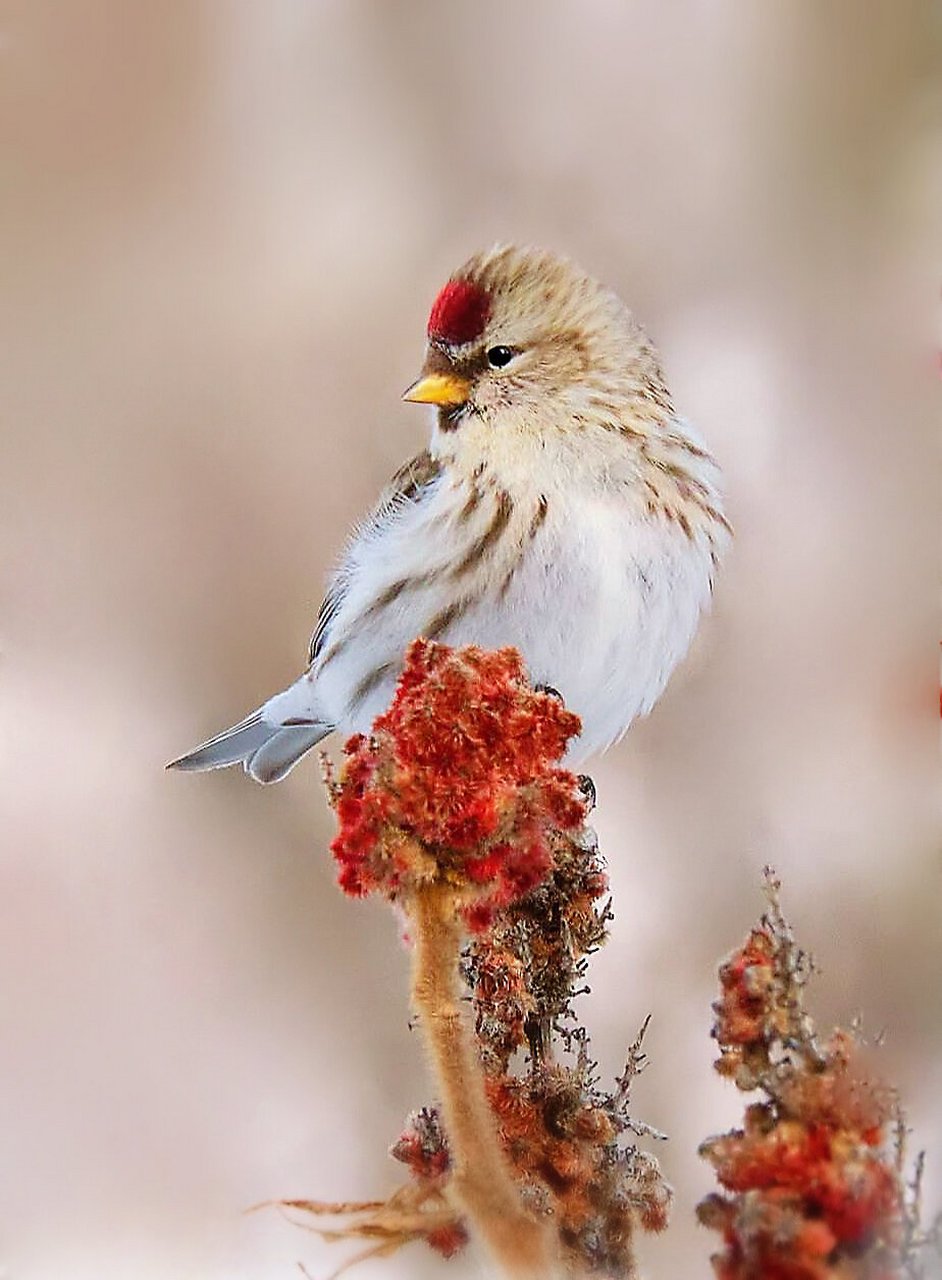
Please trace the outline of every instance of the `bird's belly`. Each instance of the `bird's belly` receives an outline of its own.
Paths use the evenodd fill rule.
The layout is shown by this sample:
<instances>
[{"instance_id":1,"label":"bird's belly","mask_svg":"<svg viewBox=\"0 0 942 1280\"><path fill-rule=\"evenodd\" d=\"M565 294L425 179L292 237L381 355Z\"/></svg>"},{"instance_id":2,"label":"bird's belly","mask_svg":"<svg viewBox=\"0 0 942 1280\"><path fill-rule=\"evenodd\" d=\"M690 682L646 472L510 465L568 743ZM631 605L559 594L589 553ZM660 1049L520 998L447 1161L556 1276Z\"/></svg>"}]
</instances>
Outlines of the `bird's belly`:
<instances>
[{"instance_id":1,"label":"bird's belly","mask_svg":"<svg viewBox=\"0 0 942 1280\"><path fill-rule=\"evenodd\" d=\"M464 618L446 638L452 643L478 643L490 648L510 643L522 652L533 682L553 686L583 721L583 732L570 754L571 764L605 747L621 736L635 717L647 713L663 690L669 676L690 645L701 609L710 595L710 554L672 526L648 520L636 522L599 504L580 511L578 517L547 531L548 537L522 562L498 608L481 607L479 616Z\"/></svg>"},{"instance_id":2,"label":"bird's belly","mask_svg":"<svg viewBox=\"0 0 942 1280\"><path fill-rule=\"evenodd\" d=\"M699 613L709 594L711 562L708 549L665 520L631 515L622 503L588 500L548 520L519 557L512 574L486 566L453 619L434 636L451 645L474 643L490 649L512 644L521 651L533 682L554 686L583 721L583 731L570 756L573 763L617 740L636 716L648 712L692 639ZM428 599L401 598L381 615L364 622L342 656L316 676L316 689L332 720L343 732L367 731L375 717L388 706L407 643L423 630L427 617L441 617L448 597L435 598L431 588Z\"/></svg>"}]
</instances>

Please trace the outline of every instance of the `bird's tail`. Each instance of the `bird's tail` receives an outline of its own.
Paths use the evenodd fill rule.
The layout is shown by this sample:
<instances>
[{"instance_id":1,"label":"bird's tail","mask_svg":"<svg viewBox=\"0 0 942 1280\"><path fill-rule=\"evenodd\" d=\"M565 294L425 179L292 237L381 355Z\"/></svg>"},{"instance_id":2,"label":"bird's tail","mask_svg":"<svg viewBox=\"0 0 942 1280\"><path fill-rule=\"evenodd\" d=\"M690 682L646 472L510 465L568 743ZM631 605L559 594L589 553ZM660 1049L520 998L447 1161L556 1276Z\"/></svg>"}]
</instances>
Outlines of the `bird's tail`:
<instances>
[{"instance_id":1,"label":"bird's tail","mask_svg":"<svg viewBox=\"0 0 942 1280\"><path fill-rule=\"evenodd\" d=\"M260 783L273 783L281 780L302 757L330 731L330 726L315 722L283 725L266 721L260 709L239 723L215 736L188 753L169 763L167 768L189 771L212 770L241 762L248 774Z\"/></svg>"}]
</instances>

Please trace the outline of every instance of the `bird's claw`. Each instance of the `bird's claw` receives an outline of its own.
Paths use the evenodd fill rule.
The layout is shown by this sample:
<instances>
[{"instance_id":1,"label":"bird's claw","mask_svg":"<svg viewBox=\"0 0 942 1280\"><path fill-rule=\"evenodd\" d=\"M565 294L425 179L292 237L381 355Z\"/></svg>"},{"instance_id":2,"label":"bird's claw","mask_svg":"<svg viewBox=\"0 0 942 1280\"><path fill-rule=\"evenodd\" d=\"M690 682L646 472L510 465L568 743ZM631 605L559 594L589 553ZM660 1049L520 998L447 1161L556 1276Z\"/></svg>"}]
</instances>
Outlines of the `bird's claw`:
<instances>
[{"instance_id":1,"label":"bird's claw","mask_svg":"<svg viewBox=\"0 0 942 1280\"><path fill-rule=\"evenodd\" d=\"M536 684L534 687L535 691L553 698L561 703L565 702L562 694L553 686L546 684Z\"/></svg>"},{"instance_id":2,"label":"bird's claw","mask_svg":"<svg viewBox=\"0 0 942 1280\"><path fill-rule=\"evenodd\" d=\"M591 812L595 808L597 797L596 787L592 778L585 774L578 776L578 789L586 801L587 812Z\"/></svg>"}]
</instances>

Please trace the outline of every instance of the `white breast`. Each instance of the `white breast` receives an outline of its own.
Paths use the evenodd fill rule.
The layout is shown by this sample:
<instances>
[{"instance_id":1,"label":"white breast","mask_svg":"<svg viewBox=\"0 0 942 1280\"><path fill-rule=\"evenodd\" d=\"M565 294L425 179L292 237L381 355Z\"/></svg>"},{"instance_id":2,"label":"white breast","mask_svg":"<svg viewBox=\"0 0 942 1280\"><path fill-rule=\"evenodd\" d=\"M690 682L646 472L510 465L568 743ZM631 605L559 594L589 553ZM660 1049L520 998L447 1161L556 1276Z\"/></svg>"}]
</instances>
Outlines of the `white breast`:
<instances>
[{"instance_id":1,"label":"white breast","mask_svg":"<svg viewBox=\"0 0 942 1280\"><path fill-rule=\"evenodd\" d=\"M580 760L620 738L635 716L648 713L692 640L700 612L709 599L712 564L710 550L704 541L690 540L679 527L660 518L642 517L614 497L573 494L569 500L556 502L499 607L483 608L461 621L447 638L454 643L480 643L489 648L511 643L522 651L533 681L554 686L583 721L583 732L571 755Z\"/></svg>"},{"instance_id":2,"label":"white breast","mask_svg":"<svg viewBox=\"0 0 942 1280\"><path fill-rule=\"evenodd\" d=\"M555 687L583 721L583 734L571 754L573 763L617 740L636 716L648 712L688 647L710 592L711 547L702 534L687 535L676 522L645 512L629 492L571 485L545 495L537 484L517 485L509 518L473 568L455 577L453 569L493 528L502 491L492 483L470 517L458 518L468 497L465 487L443 477L419 501L406 503L352 542L342 569L346 589L321 657L309 674L265 705L265 718L278 721L305 716L336 725L345 733L367 731L376 715L389 705L404 650L416 635L429 634L455 604L454 617L435 637L450 644L515 645L522 653L533 681Z\"/></svg>"}]
</instances>

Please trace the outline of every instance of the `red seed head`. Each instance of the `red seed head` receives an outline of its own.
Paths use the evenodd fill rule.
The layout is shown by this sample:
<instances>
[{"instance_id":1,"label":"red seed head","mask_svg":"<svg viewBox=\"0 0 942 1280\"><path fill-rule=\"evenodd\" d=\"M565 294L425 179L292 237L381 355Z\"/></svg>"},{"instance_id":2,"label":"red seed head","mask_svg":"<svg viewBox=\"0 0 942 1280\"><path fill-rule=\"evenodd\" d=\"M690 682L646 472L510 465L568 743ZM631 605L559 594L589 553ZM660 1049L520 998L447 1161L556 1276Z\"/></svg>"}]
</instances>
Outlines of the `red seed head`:
<instances>
[{"instance_id":1,"label":"red seed head","mask_svg":"<svg viewBox=\"0 0 942 1280\"><path fill-rule=\"evenodd\" d=\"M443 288L434 302L428 321L428 336L433 339L460 345L474 340L482 334L490 313L490 300L486 291L480 286L466 279L450 280Z\"/></svg>"}]
</instances>

